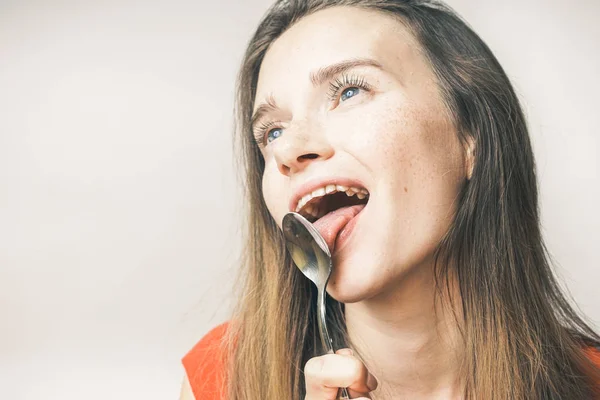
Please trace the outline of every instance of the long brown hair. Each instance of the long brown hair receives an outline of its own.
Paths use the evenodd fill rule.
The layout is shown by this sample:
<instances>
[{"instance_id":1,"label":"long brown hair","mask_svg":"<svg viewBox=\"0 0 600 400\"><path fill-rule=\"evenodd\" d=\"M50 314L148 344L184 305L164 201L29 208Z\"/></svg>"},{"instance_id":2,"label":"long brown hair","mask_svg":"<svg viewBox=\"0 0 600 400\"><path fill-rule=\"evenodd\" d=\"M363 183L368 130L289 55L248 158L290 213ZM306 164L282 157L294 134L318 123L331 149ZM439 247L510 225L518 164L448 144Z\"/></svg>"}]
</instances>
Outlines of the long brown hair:
<instances>
[{"instance_id":1,"label":"long brown hair","mask_svg":"<svg viewBox=\"0 0 600 400\"><path fill-rule=\"evenodd\" d=\"M395 17L410 29L422 47L435 74L461 141L475 143L473 175L462 189L456 214L436 253L436 280L439 292L443 293L450 273L458 278L461 331L465 346L465 398L493 400L538 399L591 399L600 374L582 351L588 346L597 346L600 339L569 304L553 274L541 233L534 159L524 115L509 79L488 47L455 12L439 2L410 0L281 0L274 4L264 17L247 48L238 81L236 109L236 148L244 175L245 202L247 207L241 268L239 302L229 327L230 343L228 387L230 400L284 399L303 400L305 392L302 368L307 360L319 353L315 330L314 289L290 261L284 249L282 234L264 203L261 187L264 161L252 138L250 123L259 71L263 58L271 43L300 18L328 7L347 6L376 10ZM328 307L336 348L347 345L342 305L329 297Z\"/></svg>"}]
</instances>

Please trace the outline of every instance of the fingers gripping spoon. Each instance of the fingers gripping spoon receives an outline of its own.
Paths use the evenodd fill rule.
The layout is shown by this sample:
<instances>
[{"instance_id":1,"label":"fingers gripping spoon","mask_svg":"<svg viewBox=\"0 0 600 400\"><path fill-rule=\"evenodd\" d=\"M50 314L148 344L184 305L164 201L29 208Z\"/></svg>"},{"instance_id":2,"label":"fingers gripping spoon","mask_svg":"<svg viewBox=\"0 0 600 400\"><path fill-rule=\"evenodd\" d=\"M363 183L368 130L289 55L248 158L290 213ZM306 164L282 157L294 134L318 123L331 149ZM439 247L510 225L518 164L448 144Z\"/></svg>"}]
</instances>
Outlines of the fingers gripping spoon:
<instances>
[{"instance_id":1,"label":"fingers gripping spoon","mask_svg":"<svg viewBox=\"0 0 600 400\"><path fill-rule=\"evenodd\" d=\"M322 344L327 353L334 353L333 345L326 326L326 312L325 301L326 295L325 291L332 269L331 255L328 247L324 239L311 223L298 213L291 212L285 215L282 224L283 231L286 241L286 247L293 261L305 276L315 284L318 293L317 300L317 312L318 316L317 320ZM340 399L349 399L348 391L342 387Z\"/></svg>"}]
</instances>

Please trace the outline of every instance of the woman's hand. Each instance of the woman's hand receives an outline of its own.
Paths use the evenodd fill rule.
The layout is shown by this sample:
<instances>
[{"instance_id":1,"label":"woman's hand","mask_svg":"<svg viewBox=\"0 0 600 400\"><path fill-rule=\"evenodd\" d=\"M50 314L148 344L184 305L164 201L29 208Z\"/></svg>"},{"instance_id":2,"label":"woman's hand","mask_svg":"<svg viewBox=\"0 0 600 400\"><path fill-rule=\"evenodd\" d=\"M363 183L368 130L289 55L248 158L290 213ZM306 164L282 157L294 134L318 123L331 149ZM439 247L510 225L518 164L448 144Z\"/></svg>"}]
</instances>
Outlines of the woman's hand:
<instances>
[{"instance_id":1,"label":"woman's hand","mask_svg":"<svg viewBox=\"0 0 600 400\"><path fill-rule=\"evenodd\" d=\"M310 359L306 364L304 370L306 386L306 396L305 400L336 400L339 388L346 387L352 399L370 399L369 392L373 391L377 386L377 381L374 376L370 374L365 366L358 358L354 357L352 350L348 349L342 349L333 354L328 354Z\"/></svg>"}]
</instances>

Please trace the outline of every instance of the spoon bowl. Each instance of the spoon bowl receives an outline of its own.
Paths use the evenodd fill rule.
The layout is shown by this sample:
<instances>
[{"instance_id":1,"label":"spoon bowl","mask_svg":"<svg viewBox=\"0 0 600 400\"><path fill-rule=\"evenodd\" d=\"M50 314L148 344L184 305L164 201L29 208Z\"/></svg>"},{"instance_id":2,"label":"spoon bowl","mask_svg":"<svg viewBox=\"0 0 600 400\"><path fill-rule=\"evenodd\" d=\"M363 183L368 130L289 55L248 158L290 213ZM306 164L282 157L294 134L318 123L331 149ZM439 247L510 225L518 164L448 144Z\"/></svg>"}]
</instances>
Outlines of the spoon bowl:
<instances>
[{"instance_id":1,"label":"spoon bowl","mask_svg":"<svg viewBox=\"0 0 600 400\"><path fill-rule=\"evenodd\" d=\"M286 241L286 247L296 265L306 277L314 283L319 288L323 287L325 289L332 270L331 256L328 246L316 228L306 219L301 214L290 212L284 217L282 225L284 234Z\"/></svg>"}]
</instances>

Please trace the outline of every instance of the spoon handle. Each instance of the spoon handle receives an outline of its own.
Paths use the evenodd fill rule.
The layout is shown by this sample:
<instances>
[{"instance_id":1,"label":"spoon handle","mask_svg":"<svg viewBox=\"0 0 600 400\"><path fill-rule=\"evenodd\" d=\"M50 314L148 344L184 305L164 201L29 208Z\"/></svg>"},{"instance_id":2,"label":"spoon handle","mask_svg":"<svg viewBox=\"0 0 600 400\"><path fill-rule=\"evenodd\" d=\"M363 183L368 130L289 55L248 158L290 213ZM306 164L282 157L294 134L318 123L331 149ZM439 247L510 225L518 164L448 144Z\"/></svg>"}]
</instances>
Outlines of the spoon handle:
<instances>
[{"instance_id":1,"label":"spoon handle","mask_svg":"<svg viewBox=\"0 0 600 400\"><path fill-rule=\"evenodd\" d=\"M327 329L326 318L325 292L324 288L319 288L318 291L317 305L317 309L318 319L317 319L320 336L323 347L327 353L332 354L334 353L333 345L331 337L330 337ZM337 398L341 400L346 400L350 399L349 395L346 388L340 388L340 393Z\"/></svg>"},{"instance_id":2,"label":"spoon handle","mask_svg":"<svg viewBox=\"0 0 600 400\"><path fill-rule=\"evenodd\" d=\"M326 323L326 309L324 289L319 287L317 299L318 315L318 326L320 334L322 345L324 349L327 353L334 353L333 345L332 340L329 335Z\"/></svg>"}]
</instances>

